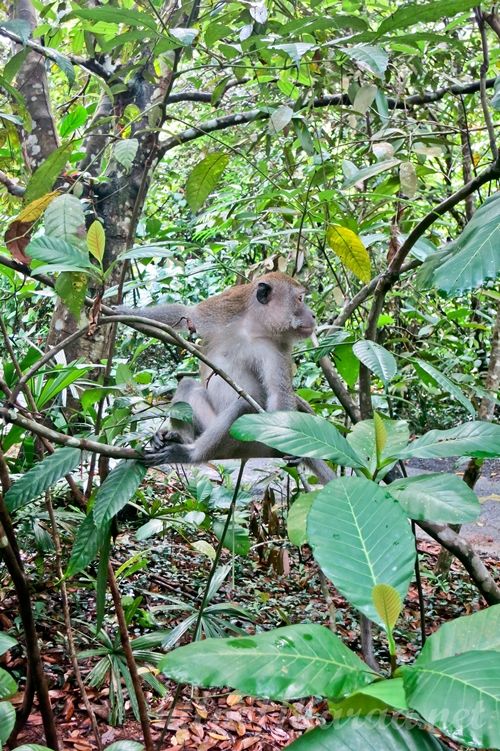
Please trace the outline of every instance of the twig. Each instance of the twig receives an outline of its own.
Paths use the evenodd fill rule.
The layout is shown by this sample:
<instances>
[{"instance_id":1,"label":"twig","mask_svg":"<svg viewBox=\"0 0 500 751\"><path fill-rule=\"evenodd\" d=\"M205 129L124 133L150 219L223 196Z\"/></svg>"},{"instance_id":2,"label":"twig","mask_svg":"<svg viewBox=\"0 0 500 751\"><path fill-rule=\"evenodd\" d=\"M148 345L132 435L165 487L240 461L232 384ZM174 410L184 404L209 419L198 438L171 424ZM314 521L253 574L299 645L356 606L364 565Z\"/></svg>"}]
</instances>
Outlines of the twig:
<instances>
[{"instance_id":1,"label":"twig","mask_svg":"<svg viewBox=\"0 0 500 751\"><path fill-rule=\"evenodd\" d=\"M491 150L494 159L498 158L498 150L495 136L495 132L490 109L486 94L486 77L489 66L489 53L484 14L480 6L474 8L475 18L480 32L482 52L483 59L480 68L480 97L484 120L487 128Z\"/></svg>"},{"instance_id":2,"label":"twig","mask_svg":"<svg viewBox=\"0 0 500 751\"><path fill-rule=\"evenodd\" d=\"M8 177L4 172L0 170L0 184L4 185L4 186L10 194L16 197L22 197L25 193L25 188L14 180Z\"/></svg>"}]
</instances>

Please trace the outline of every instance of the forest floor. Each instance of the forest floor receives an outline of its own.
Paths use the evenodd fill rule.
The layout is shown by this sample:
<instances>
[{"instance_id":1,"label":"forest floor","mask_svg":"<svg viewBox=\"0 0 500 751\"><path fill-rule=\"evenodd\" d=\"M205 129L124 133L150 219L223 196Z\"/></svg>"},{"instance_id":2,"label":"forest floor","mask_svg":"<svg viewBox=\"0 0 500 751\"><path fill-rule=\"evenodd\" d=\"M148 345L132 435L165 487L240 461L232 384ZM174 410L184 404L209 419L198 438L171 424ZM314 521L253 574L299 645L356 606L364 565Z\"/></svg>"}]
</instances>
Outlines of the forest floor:
<instances>
[{"instance_id":1,"label":"forest floor","mask_svg":"<svg viewBox=\"0 0 500 751\"><path fill-rule=\"evenodd\" d=\"M160 751L245 751L275 751L284 748L305 731L330 719L326 701L305 699L284 704L242 696L232 690L183 688L165 732L165 727L176 685L164 680L167 691L163 699L147 688L146 693L155 743L165 734ZM188 534L169 533L168 537L137 542L133 523L121 529L112 554L115 570L136 553L140 564L137 570L120 578L121 595L142 599L131 626L132 639L154 629L170 630L187 616L198 602L210 568L210 560L192 547ZM275 550L286 550L286 555L238 557L213 603L234 603L248 611L250 621L236 624L251 632L307 621L330 626L332 615L322 594L318 571L307 547L301 550L276 544ZM37 607L39 634L63 751L93 751L97 746L75 682L65 643L63 619L53 562L49 556L35 557L25 562L31 574ZM429 635L443 622L475 611L485 606L461 565L454 560L447 580L434 574L439 547L426 539L418 539L426 618L426 630ZM499 571L499 462L489 464L477 491L492 507L481 522L468 526L467 536L475 542L489 571ZM121 739L141 740L140 724L134 720L125 689L126 722L118 727L108 722L112 698L107 680L99 688L87 688L90 701L98 720L103 746ZM80 649L103 646L91 640L88 625L95 621L94 581L91 576L81 575L68 582L76 638ZM419 654L421 643L418 594L414 586L410 589L395 634L400 664L410 662ZM337 635L352 649L360 653L359 631L356 613L331 586ZM0 625L4 629L18 626L18 608L7 578L2 574ZM35 705L28 724L20 734L17 742L44 744L41 717ZM374 635L376 656L384 673L388 667L387 642L378 629ZM14 649L4 664L23 685L23 656ZM169 492L161 473L152 473L151 490L159 496ZM98 659L81 659L82 675L87 678ZM164 611L165 595L181 603L180 610ZM106 627L112 640L117 634L112 621ZM414 471L436 471L436 467L419 466ZM261 476L254 485L253 494L263 487ZM462 747L447 740L444 745L452 750ZM231 556L226 551L221 562L231 563ZM18 706L23 698L21 690L13 702ZM248 468L246 480L252 479L252 467ZM214 538L207 534L205 538L214 544Z\"/></svg>"}]
</instances>

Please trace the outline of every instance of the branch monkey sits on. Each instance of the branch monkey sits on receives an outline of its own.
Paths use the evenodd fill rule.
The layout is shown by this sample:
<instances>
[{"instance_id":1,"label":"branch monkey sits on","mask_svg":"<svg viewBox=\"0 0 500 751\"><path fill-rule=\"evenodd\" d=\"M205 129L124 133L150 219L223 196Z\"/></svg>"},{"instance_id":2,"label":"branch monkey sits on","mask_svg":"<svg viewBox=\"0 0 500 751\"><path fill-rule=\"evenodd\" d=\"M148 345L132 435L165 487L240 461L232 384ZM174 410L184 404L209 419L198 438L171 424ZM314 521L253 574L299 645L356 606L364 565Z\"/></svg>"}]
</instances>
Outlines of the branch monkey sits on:
<instances>
[{"instance_id":1,"label":"branch monkey sits on","mask_svg":"<svg viewBox=\"0 0 500 751\"><path fill-rule=\"evenodd\" d=\"M298 281L280 272L271 272L245 285L234 286L196 305L170 304L134 309L119 307L118 312L134 313L169 325L175 328L196 331L202 340L202 346L207 358L226 373L268 411L293 410L299 408L292 382L292 348L294 341L311 336L315 325L315 317L304 301L305 289ZM172 430L160 431L153 438L153 449L145 451L144 462L151 467L165 463L196 463L219 459L280 456L279 452L259 443L241 443L229 436L229 428L238 417L253 410L226 382L206 365L202 364L200 381L190 378L182 378L171 403L188 402L193 410L193 424L171 419Z\"/></svg>"}]
</instances>

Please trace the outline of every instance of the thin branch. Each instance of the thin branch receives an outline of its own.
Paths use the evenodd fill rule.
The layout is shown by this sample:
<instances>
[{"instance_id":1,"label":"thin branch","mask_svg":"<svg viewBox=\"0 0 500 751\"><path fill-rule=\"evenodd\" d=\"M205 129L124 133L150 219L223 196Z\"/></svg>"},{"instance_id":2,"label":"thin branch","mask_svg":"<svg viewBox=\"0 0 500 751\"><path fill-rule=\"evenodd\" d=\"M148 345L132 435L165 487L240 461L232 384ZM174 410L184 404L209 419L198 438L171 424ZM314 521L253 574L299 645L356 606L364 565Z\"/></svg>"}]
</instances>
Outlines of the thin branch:
<instances>
[{"instance_id":1,"label":"thin branch","mask_svg":"<svg viewBox=\"0 0 500 751\"><path fill-rule=\"evenodd\" d=\"M24 196L25 192L25 188L14 180L8 177L4 172L0 170L0 183L7 189L8 193L16 197L20 198Z\"/></svg>"},{"instance_id":2,"label":"thin branch","mask_svg":"<svg viewBox=\"0 0 500 751\"><path fill-rule=\"evenodd\" d=\"M75 55L65 54L44 46L32 40L25 40L21 37L13 32L4 28L0 27L0 36L6 37L20 46L27 47L33 50L44 57L51 60L57 64L63 59L72 64L80 67L98 76L107 81L113 76L107 69L94 59L86 59Z\"/></svg>"},{"instance_id":3,"label":"thin branch","mask_svg":"<svg viewBox=\"0 0 500 751\"><path fill-rule=\"evenodd\" d=\"M489 53L484 14L480 6L474 8L475 18L480 32L482 52L483 59L480 68L480 96L484 119L487 128L491 150L494 159L498 158L498 149L496 143L495 132L490 109L486 94L486 77L489 66Z\"/></svg>"},{"instance_id":4,"label":"thin branch","mask_svg":"<svg viewBox=\"0 0 500 751\"><path fill-rule=\"evenodd\" d=\"M177 146L199 138L207 134L256 121L269 119L271 113L256 109L224 116L205 121L198 126L191 127L163 141L160 150L161 156ZM404 99L388 99L388 105L390 109L406 109L419 105L438 101L448 94L459 95L479 91L481 84L479 80L468 84L456 84L425 94L413 95ZM332 94L315 98L312 102L305 104L303 109L336 106L348 106L352 104L347 94ZM205 92L197 92L197 101L211 102L212 94ZM486 88L492 88L496 79L492 78L485 81Z\"/></svg>"}]
</instances>

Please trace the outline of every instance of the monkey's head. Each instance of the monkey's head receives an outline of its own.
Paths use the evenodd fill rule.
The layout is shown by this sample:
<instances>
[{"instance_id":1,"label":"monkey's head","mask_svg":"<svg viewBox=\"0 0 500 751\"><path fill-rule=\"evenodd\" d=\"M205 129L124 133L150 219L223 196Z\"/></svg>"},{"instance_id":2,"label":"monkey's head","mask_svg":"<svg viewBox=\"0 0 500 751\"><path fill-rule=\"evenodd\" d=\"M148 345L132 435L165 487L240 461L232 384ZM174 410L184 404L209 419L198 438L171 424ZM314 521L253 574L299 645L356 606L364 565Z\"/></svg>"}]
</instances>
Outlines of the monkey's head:
<instances>
[{"instance_id":1,"label":"monkey's head","mask_svg":"<svg viewBox=\"0 0 500 751\"><path fill-rule=\"evenodd\" d=\"M315 326L315 316L304 301L306 290L298 281L280 272L272 272L255 280L252 284L253 309L257 312L259 322L262 328L273 335L288 340L307 338L313 333Z\"/></svg>"}]
</instances>

